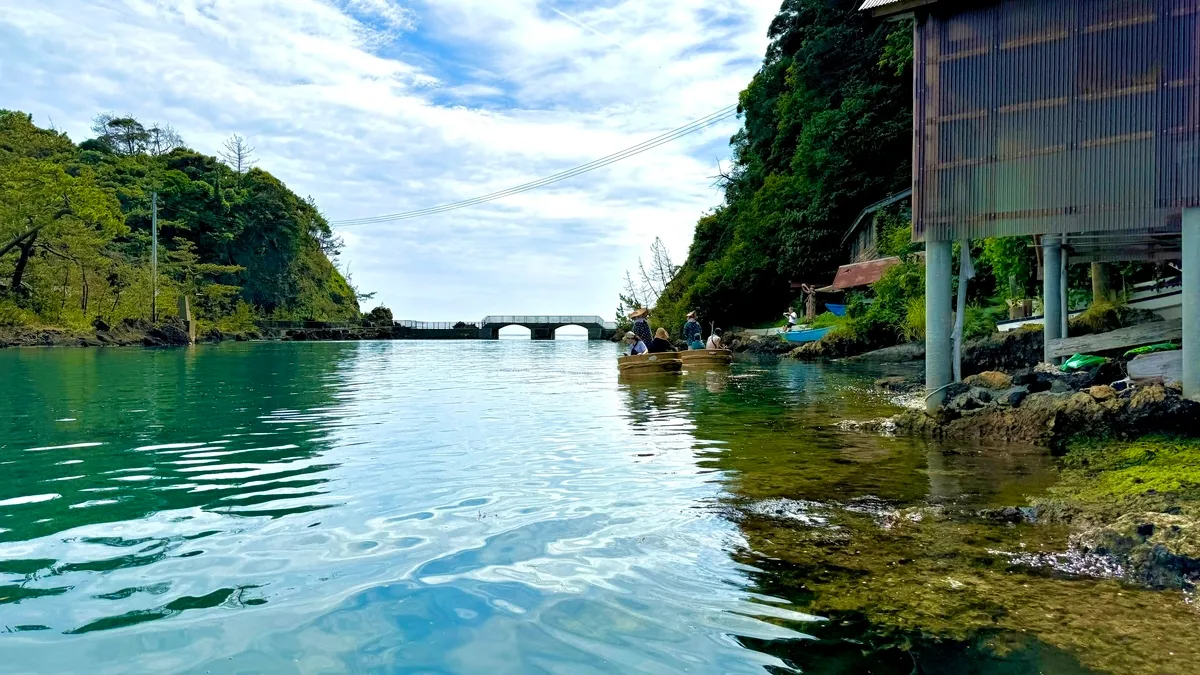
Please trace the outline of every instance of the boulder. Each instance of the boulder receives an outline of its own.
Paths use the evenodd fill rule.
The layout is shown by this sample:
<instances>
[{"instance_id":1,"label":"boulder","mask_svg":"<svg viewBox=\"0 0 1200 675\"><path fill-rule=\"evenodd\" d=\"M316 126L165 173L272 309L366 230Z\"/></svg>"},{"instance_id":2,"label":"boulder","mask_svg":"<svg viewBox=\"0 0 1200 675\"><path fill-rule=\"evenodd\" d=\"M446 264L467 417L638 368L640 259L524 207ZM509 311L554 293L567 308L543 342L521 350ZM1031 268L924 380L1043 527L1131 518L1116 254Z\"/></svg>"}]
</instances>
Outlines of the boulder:
<instances>
[{"instance_id":1,"label":"boulder","mask_svg":"<svg viewBox=\"0 0 1200 675\"><path fill-rule=\"evenodd\" d=\"M1013 378L1004 373L996 371L985 371L985 372L970 376L964 379L964 382L971 386L989 389L1003 390L1010 388L1013 384Z\"/></svg>"},{"instance_id":2,"label":"boulder","mask_svg":"<svg viewBox=\"0 0 1200 675\"><path fill-rule=\"evenodd\" d=\"M107 332L111 330L110 325L100 318L98 317L92 321L92 325L96 331L101 332Z\"/></svg>"}]
</instances>

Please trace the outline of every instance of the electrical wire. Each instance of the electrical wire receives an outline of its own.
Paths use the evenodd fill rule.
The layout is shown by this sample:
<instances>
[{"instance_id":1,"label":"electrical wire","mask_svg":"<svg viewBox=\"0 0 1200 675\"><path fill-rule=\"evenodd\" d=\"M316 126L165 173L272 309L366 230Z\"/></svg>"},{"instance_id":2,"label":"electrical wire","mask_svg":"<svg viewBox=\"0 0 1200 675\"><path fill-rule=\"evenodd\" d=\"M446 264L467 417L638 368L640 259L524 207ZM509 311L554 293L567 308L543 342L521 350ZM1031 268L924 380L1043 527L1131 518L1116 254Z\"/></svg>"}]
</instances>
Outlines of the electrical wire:
<instances>
[{"instance_id":1,"label":"electrical wire","mask_svg":"<svg viewBox=\"0 0 1200 675\"><path fill-rule=\"evenodd\" d=\"M437 214L481 204L536 189L596 170L630 157L640 154L701 130L735 116L737 105L732 105L636 145L587 163L534 181L470 199L412 211L363 218L331 221L331 225L347 227L391 222Z\"/></svg>"}]
</instances>

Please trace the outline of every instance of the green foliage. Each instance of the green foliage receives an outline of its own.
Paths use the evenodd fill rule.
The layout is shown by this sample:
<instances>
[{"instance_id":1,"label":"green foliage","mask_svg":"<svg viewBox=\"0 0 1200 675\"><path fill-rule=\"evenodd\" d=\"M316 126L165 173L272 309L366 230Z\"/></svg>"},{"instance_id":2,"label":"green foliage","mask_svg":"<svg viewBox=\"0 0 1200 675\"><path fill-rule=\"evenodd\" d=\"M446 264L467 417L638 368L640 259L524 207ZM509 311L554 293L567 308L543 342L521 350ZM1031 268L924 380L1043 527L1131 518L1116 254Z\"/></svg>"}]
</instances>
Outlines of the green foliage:
<instances>
[{"instance_id":1,"label":"green foliage","mask_svg":"<svg viewBox=\"0 0 1200 675\"><path fill-rule=\"evenodd\" d=\"M1036 264L1036 254L1032 246L1032 237L1005 237L999 238L985 239L978 255L978 261L981 267L989 268L995 280L996 293L1003 300L1021 300L1037 294L1035 274Z\"/></svg>"},{"instance_id":2,"label":"green foliage","mask_svg":"<svg viewBox=\"0 0 1200 675\"><path fill-rule=\"evenodd\" d=\"M963 334L964 340L986 337L996 332L998 321L1002 318L1005 311L1003 307L991 306L984 306L974 303L966 305L963 327Z\"/></svg>"},{"instance_id":3,"label":"green foliage","mask_svg":"<svg viewBox=\"0 0 1200 675\"><path fill-rule=\"evenodd\" d=\"M153 191L159 194L160 260L158 306L161 314L174 314L175 300L182 293L192 298L195 315L211 325L247 325L247 316L281 312L295 318L332 321L358 318L357 294L330 261L341 245L311 200L301 199L270 174L257 169L238 175L216 158L187 150L169 125L144 126L134 118L103 115L96 119L97 138L77 146L62 133L38 128L26 114L0 110L0 297L8 308L5 320L85 327L98 316L111 322L130 317L149 318L152 292L149 272Z\"/></svg>"},{"instance_id":4,"label":"green foliage","mask_svg":"<svg viewBox=\"0 0 1200 675\"><path fill-rule=\"evenodd\" d=\"M906 306L905 319L903 324L902 335L905 340L911 342L924 340L926 332L926 303L923 296L909 298Z\"/></svg>"},{"instance_id":5,"label":"green foliage","mask_svg":"<svg viewBox=\"0 0 1200 675\"><path fill-rule=\"evenodd\" d=\"M371 325L382 326L391 326L394 320L392 311L385 306L380 305L370 311L365 318Z\"/></svg>"},{"instance_id":6,"label":"green foliage","mask_svg":"<svg viewBox=\"0 0 1200 675\"><path fill-rule=\"evenodd\" d=\"M724 324L752 325L774 318L794 299L790 281L820 282L829 279L842 261L840 241L857 213L872 202L911 183L911 74L903 53L904 34L911 34L911 25L880 23L857 11L857 0L785 0L768 33L771 40L763 65L738 100L744 127L733 137L734 165L723 179L725 203L699 220L687 261L658 299L655 314L674 326L688 309L697 309L706 320Z\"/></svg>"},{"instance_id":7,"label":"green foliage","mask_svg":"<svg viewBox=\"0 0 1200 675\"><path fill-rule=\"evenodd\" d=\"M912 242L912 222L911 211L906 208L895 212L885 212L880 215L878 221L880 227L879 250L879 257L907 256L919 251L922 245Z\"/></svg>"}]
</instances>

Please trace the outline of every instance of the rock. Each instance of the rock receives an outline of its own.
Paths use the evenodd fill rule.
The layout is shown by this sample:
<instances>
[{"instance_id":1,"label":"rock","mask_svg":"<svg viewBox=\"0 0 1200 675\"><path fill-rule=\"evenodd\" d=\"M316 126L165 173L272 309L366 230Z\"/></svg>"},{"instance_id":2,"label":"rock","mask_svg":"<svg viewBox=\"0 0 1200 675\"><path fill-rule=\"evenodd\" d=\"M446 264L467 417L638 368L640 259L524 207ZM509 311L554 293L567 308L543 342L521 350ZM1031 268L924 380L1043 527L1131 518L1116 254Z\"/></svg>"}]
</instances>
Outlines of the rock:
<instances>
[{"instance_id":1,"label":"rock","mask_svg":"<svg viewBox=\"0 0 1200 675\"><path fill-rule=\"evenodd\" d=\"M1117 392L1111 386L1105 385L1096 385L1087 389L1086 392L1095 400L1099 402L1108 401L1117 397Z\"/></svg>"},{"instance_id":2,"label":"rock","mask_svg":"<svg viewBox=\"0 0 1200 675\"><path fill-rule=\"evenodd\" d=\"M1049 380L1040 379L1035 377L1034 381L1026 385L1027 391L1032 394L1033 393L1047 392L1051 390L1052 386L1052 382Z\"/></svg>"},{"instance_id":3,"label":"rock","mask_svg":"<svg viewBox=\"0 0 1200 675\"><path fill-rule=\"evenodd\" d=\"M224 334L219 329L214 327L205 332L205 333L201 339L201 341L208 343L221 343L225 338Z\"/></svg>"},{"instance_id":4,"label":"rock","mask_svg":"<svg viewBox=\"0 0 1200 675\"><path fill-rule=\"evenodd\" d=\"M1015 408L1020 406L1025 399L1030 393L1027 388L1021 387L1014 387L997 396L997 401L1002 405Z\"/></svg>"},{"instance_id":5,"label":"rock","mask_svg":"<svg viewBox=\"0 0 1200 675\"><path fill-rule=\"evenodd\" d=\"M970 386L1001 390L1010 388L1013 384L1013 378L1004 373L996 371L985 371L985 372L970 376L963 380Z\"/></svg>"},{"instance_id":6,"label":"rock","mask_svg":"<svg viewBox=\"0 0 1200 675\"><path fill-rule=\"evenodd\" d=\"M919 389L923 383L916 378L898 375L877 379L874 383L875 387L886 391L897 392L904 392Z\"/></svg>"},{"instance_id":7,"label":"rock","mask_svg":"<svg viewBox=\"0 0 1200 675\"><path fill-rule=\"evenodd\" d=\"M98 317L93 320L92 324L96 331L101 332L107 332L111 330L110 325L100 318Z\"/></svg>"},{"instance_id":8,"label":"rock","mask_svg":"<svg viewBox=\"0 0 1200 675\"><path fill-rule=\"evenodd\" d=\"M1071 540L1072 546L1084 552L1110 556L1118 560L1125 569L1127 580L1155 588L1179 588L1188 586L1200 579L1200 524L1188 516L1163 513L1135 513L1124 515L1114 522L1085 530L1073 536Z\"/></svg>"},{"instance_id":9,"label":"rock","mask_svg":"<svg viewBox=\"0 0 1200 675\"><path fill-rule=\"evenodd\" d=\"M1076 390L1068 384L1065 380L1056 379L1051 382L1050 392L1056 394L1067 394L1072 393Z\"/></svg>"},{"instance_id":10,"label":"rock","mask_svg":"<svg viewBox=\"0 0 1200 675\"><path fill-rule=\"evenodd\" d=\"M1044 342L1041 326L1020 329L1003 333L996 333L983 338L966 342L963 348L963 373L981 373L987 371L1001 371L1010 372L1023 368L1032 367L1041 361L1044 353Z\"/></svg>"},{"instance_id":11,"label":"rock","mask_svg":"<svg viewBox=\"0 0 1200 675\"><path fill-rule=\"evenodd\" d=\"M845 359L851 362L880 363L902 363L925 360L925 346L923 342L915 342L872 351Z\"/></svg>"}]
</instances>

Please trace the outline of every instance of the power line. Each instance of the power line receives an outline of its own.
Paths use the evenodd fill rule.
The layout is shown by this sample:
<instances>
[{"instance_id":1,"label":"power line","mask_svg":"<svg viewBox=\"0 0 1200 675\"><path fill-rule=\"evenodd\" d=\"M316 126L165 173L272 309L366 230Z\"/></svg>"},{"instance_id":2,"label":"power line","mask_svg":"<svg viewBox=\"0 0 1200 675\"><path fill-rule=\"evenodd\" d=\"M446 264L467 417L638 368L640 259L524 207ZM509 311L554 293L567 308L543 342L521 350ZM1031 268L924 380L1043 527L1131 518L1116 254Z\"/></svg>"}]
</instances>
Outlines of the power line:
<instances>
[{"instance_id":1,"label":"power line","mask_svg":"<svg viewBox=\"0 0 1200 675\"><path fill-rule=\"evenodd\" d=\"M688 135L735 116L737 105L729 106L639 144L579 166L527 183L474 198L418 210L364 218L331 221L331 225L350 226L383 223L426 216L469 207L525 192L590 172L655 148Z\"/></svg>"}]
</instances>

